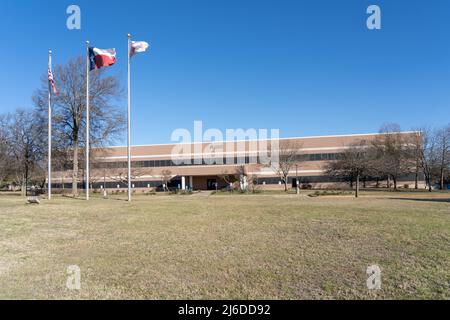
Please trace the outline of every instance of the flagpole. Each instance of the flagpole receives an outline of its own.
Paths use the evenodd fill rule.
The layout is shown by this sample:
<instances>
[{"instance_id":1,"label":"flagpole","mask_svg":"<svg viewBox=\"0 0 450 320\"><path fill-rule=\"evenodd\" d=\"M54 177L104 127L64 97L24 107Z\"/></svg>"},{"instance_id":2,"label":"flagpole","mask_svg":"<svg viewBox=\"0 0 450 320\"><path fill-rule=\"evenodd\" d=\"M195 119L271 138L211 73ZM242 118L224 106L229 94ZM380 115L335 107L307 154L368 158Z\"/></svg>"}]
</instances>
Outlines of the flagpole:
<instances>
[{"instance_id":1,"label":"flagpole","mask_svg":"<svg viewBox=\"0 0 450 320\"><path fill-rule=\"evenodd\" d=\"M89 200L89 192L90 192L89 188L90 188L89 184L90 180L89 165L89 157L90 129L90 121L89 98L89 70L90 72L89 63L89 41L86 41L86 54L87 52L86 61L86 200Z\"/></svg>"},{"instance_id":2,"label":"flagpole","mask_svg":"<svg viewBox=\"0 0 450 320\"><path fill-rule=\"evenodd\" d=\"M52 194L51 170L52 144L52 118L51 97L51 84L49 80L48 82L48 200L51 200ZM52 52L53 51L49 50L49 55L48 66L49 70L51 70L52 64Z\"/></svg>"},{"instance_id":3,"label":"flagpole","mask_svg":"<svg viewBox=\"0 0 450 320\"><path fill-rule=\"evenodd\" d=\"M128 151L128 201L131 202L131 148L131 107L130 88L130 60L131 38L131 34L128 34Z\"/></svg>"}]
</instances>

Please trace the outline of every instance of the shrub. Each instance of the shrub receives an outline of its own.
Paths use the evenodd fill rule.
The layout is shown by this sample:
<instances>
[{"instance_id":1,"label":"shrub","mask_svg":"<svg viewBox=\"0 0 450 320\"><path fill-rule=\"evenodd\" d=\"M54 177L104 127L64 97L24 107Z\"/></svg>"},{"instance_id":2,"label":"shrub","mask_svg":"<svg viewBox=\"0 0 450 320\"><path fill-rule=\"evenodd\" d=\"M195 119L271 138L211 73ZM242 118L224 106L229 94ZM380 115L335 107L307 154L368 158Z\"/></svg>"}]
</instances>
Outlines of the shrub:
<instances>
[{"instance_id":1,"label":"shrub","mask_svg":"<svg viewBox=\"0 0 450 320\"><path fill-rule=\"evenodd\" d=\"M341 191L330 191L324 190L326 191L315 191L314 193L307 195L310 197L328 196L346 195L351 195L352 193L353 192Z\"/></svg>"}]
</instances>

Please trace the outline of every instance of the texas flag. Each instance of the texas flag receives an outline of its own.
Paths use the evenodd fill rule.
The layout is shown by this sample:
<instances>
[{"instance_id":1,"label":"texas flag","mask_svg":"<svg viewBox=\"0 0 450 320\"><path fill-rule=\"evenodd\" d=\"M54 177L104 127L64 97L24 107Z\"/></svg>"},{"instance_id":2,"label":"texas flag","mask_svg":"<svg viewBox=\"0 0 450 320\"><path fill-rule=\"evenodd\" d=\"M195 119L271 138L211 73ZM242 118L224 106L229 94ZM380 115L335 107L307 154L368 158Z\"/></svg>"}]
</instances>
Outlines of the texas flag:
<instances>
[{"instance_id":1,"label":"texas flag","mask_svg":"<svg viewBox=\"0 0 450 320\"><path fill-rule=\"evenodd\" d=\"M102 49L91 47L90 46L89 50L90 70L98 69L103 67L107 67L115 64L116 60L116 53L115 49Z\"/></svg>"},{"instance_id":2,"label":"texas flag","mask_svg":"<svg viewBox=\"0 0 450 320\"><path fill-rule=\"evenodd\" d=\"M132 41L130 47L130 58L134 56L136 53L140 53L144 52L149 48L149 44L147 42L143 41Z\"/></svg>"}]
</instances>

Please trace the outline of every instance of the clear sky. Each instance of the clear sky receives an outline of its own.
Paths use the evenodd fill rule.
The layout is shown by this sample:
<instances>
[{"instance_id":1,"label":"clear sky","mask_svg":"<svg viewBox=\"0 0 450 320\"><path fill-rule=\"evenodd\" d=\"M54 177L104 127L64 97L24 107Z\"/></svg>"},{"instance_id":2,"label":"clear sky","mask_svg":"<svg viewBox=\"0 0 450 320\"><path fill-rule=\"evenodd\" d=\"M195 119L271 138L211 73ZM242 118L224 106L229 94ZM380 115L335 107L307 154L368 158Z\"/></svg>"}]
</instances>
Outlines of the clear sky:
<instances>
[{"instance_id":1,"label":"clear sky","mask_svg":"<svg viewBox=\"0 0 450 320\"><path fill-rule=\"evenodd\" d=\"M202 120L205 128L280 128L282 137L376 132L383 122L397 122L405 129L423 125L439 126L450 122L450 1L380 0L302 0L284 1L245 0L73 1L17 1L1 2L0 37L3 49L0 53L0 112L11 111L18 107L32 107L31 96L40 83L40 77L46 70L48 49L53 48L55 65L85 53L85 39L100 48L116 48L119 62L107 71L116 75L126 84L126 33L131 32L136 39L150 42L151 50L136 57L132 64L133 144L168 143L173 130L180 128L192 129L194 120ZM369 31L366 26L366 10L369 4L378 4L382 11L382 30ZM66 9L71 3L81 6L81 30L67 30L66 25Z\"/></svg>"}]
</instances>

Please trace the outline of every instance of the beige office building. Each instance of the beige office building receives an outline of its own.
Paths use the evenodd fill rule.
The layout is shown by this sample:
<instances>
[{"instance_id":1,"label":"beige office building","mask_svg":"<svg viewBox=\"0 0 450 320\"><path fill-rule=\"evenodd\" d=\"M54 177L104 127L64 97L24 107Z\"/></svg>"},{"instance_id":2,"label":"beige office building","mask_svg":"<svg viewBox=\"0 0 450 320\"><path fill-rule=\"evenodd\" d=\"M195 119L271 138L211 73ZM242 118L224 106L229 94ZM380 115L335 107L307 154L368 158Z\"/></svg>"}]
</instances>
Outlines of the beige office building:
<instances>
[{"instance_id":1,"label":"beige office building","mask_svg":"<svg viewBox=\"0 0 450 320\"><path fill-rule=\"evenodd\" d=\"M274 140L257 140L253 141L218 142L213 143L171 144L132 146L132 187L137 190L161 188L166 185L171 188L199 190L208 190L221 189L227 187L234 176L236 181L242 172L251 177L253 183L257 183L259 188L282 188L282 182L276 171L271 159L267 160L266 150L273 145ZM359 141L364 141L368 143L377 137L377 134L357 134L351 135L322 136L280 139L279 144L289 143L298 147L299 159L298 164L292 167L289 177L289 186L295 186L297 176L301 187L308 188L324 188L340 184L348 184L348 182L327 175L325 169L328 162L336 160L343 151L351 145ZM91 169L91 184L93 189L118 189L122 190L127 188L127 147L111 147L98 152ZM55 188L61 188L63 183L66 189L71 187L70 181L71 175L70 171L56 172L53 184ZM401 178L401 186L408 183L413 184L414 177L408 176ZM84 181L80 178L79 187L84 189ZM80 176L85 175L80 170ZM411 133L401 133L407 135Z\"/></svg>"}]
</instances>

